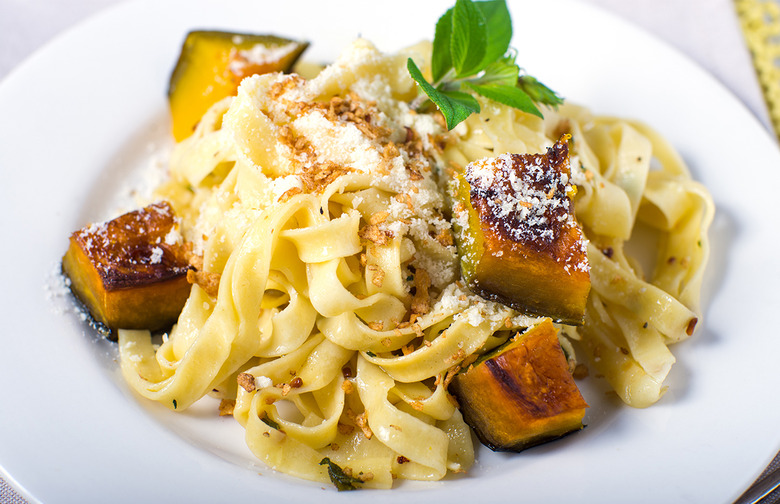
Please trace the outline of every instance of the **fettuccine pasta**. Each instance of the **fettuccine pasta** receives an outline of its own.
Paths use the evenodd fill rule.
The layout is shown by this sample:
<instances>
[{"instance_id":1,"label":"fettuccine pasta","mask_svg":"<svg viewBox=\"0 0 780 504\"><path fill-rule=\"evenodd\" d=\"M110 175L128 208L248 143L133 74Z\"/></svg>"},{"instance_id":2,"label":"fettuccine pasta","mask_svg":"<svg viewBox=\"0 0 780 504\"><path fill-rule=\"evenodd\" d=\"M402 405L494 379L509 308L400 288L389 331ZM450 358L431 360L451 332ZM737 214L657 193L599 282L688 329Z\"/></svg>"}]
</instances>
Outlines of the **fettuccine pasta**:
<instances>
[{"instance_id":1,"label":"fettuccine pasta","mask_svg":"<svg viewBox=\"0 0 780 504\"><path fill-rule=\"evenodd\" d=\"M208 394L219 397L246 431L246 442L254 454L271 468L306 479L329 482L326 457L369 487L390 488L394 479L436 480L469 469L475 458L470 432L446 389L449 380L464 362L502 343L519 330L534 325L539 320L472 294L461 281L447 194L448 171L489 155L544 152L563 132L572 134L576 213L590 242L588 250L593 285L584 326L562 328L562 343L573 360L571 339L579 340L626 404L642 407L659 400L673 357L667 347L691 334L700 315L698 301L713 205L706 191L694 181L670 146L646 127L635 122L592 116L587 110L570 105L544 111L544 119L485 101L481 113L448 133L434 114L415 113L408 105L418 93L404 66L410 53L418 62L428 60L430 47L422 45L392 56L379 53L370 43L358 39L339 59L308 81L296 75L269 74L245 78L236 97L219 102L204 116L193 135L177 145L170 161L170 179L157 193L172 204L212 286L196 283L176 325L158 346L147 331L118 331L124 379L142 396L181 411ZM639 225L652 229L659 236L659 253L650 277L646 277L624 246Z\"/></svg>"}]
</instances>

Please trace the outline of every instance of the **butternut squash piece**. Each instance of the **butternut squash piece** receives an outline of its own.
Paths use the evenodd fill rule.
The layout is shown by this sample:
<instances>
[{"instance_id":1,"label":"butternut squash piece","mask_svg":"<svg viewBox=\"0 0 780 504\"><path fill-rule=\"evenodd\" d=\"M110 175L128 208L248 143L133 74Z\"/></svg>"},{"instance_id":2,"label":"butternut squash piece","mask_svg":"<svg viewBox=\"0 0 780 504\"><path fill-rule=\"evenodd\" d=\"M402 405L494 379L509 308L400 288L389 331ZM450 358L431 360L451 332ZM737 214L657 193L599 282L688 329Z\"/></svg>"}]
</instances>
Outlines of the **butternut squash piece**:
<instances>
[{"instance_id":1,"label":"butternut squash piece","mask_svg":"<svg viewBox=\"0 0 780 504\"><path fill-rule=\"evenodd\" d=\"M569 324L581 324L590 287L587 248L583 233L575 219L570 198L575 189L569 182L570 178L567 138L565 136L543 154L507 154L470 163L462 172L456 174L453 185L453 206L456 217L456 240L461 260L462 274L470 289L485 298L500 302L521 311L550 317L556 321Z\"/></svg>"},{"instance_id":2,"label":"butternut squash piece","mask_svg":"<svg viewBox=\"0 0 780 504\"><path fill-rule=\"evenodd\" d=\"M121 328L158 330L170 327L176 320L189 294L191 286L187 280L189 250L179 234L173 210L167 202L160 202L120 216L106 223L90 225L71 234L68 249L62 260L62 271L71 279L71 290L89 311L94 320L113 330Z\"/></svg>"},{"instance_id":3,"label":"butternut squash piece","mask_svg":"<svg viewBox=\"0 0 780 504\"><path fill-rule=\"evenodd\" d=\"M465 420L474 430L481 442L495 451L520 451L582 429L582 420L588 406L573 380L567 361L558 341L557 331L548 318L543 322L514 337L508 344L485 356L455 376L450 384L449 389L457 399Z\"/></svg>"},{"instance_id":4,"label":"butternut squash piece","mask_svg":"<svg viewBox=\"0 0 780 504\"><path fill-rule=\"evenodd\" d=\"M217 101L236 94L238 86L245 77L256 74L275 72L288 72L309 44L268 35L256 35L217 31L192 31L186 37L177 63L170 78L168 95L173 125L173 135L177 142L189 137L206 111Z\"/></svg>"}]
</instances>

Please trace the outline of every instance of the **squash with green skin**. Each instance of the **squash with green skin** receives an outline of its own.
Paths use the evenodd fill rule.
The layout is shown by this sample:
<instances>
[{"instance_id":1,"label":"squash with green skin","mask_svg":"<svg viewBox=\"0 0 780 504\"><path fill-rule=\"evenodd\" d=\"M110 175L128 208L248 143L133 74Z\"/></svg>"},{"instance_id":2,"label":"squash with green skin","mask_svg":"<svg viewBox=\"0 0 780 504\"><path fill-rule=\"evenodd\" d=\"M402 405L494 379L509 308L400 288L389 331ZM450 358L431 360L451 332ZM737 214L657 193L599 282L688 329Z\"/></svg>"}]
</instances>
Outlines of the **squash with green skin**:
<instances>
[{"instance_id":1,"label":"squash with green skin","mask_svg":"<svg viewBox=\"0 0 780 504\"><path fill-rule=\"evenodd\" d=\"M166 202L160 202L122 215L108 222L90 225L73 233L70 238L69 247L62 260L62 271L69 277L71 290L85 306L94 320L110 329L137 329L160 330L168 328L176 321L190 293L191 286L187 279L190 250L178 234L178 225L171 206Z\"/></svg>"},{"instance_id":2,"label":"squash with green skin","mask_svg":"<svg viewBox=\"0 0 780 504\"><path fill-rule=\"evenodd\" d=\"M570 196L576 189L569 183L570 172L567 141L565 136L543 154L507 154L470 163L463 171L455 174L451 191L455 216L455 235L459 253L463 278L471 290L483 297L502 303L524 312L550 317L558 322L574 325L581 324L590 287L586 240L574 217Z\"/></svg>"},{"instance_id":3,"label":"squash with green skin","mask_svg":"<svg viewBox=\"0 0 780 504\"><path fill-rule=\"evenodd\" d=\"M174 138L179 141L190 136L203 115L213 104L226 97L235 95L241 81L249 75L277 72L289 72L309 44L269 35L257 35L217 31L192 31L187 36L183 44L179 58L170 78L168 95L172 118Z\"/></svg>"},{"instance_id":4,"label":"squash with green skin","mask_svg":"<svg viewBox=\"0 0 780 504\"><path fill-rule=\"evenodd\" d=\"M573 379L565 356L558 341L557 331L548 318L541 323L516 336L505 345L486 355L455 376L449 386L450 392L456 397L465 420L474 430L481 442L495 451L520 451L582 429L587 405Z\"/></svg>"}]
</instances>

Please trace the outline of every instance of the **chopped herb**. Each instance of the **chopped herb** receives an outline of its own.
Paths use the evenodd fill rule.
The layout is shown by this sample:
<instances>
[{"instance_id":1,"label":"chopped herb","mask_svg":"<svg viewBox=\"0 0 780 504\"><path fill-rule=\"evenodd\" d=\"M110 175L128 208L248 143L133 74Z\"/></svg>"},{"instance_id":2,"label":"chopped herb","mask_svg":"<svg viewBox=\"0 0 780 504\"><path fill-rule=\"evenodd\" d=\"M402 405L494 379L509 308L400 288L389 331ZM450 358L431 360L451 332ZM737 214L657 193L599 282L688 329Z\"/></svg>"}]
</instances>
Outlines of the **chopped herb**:
<instances>
[{"instance_id":1,"label":"chopped herb","mask_svg":"<svg viewBox=\"0 0 780 504\"><path fill-rule=\"evenodd\" d=\"M174 398L172 401L173 407L175 410L177 407L177 402Z\"/></svg>"},{"instance_id":2,"label":"chopped herb","mask_svg":"<svg viewBox=\"0 0 780 504\"><path fill-rule=\"evenodd\" d=\"M366 351L366 355L368 355L370 357L376 357L376 354L370 351Z\"/></svg>"},{"instance_id":3,"label":"chopped herb","mask_svg":"<svg viewBox=\"0 0 780 504\"><path fill-rule=\"evenodd\" d=\"M428 103L434 104L445 117L447 128L451 129L474 113L480 113L480 106L474 94L493 100L531 114L543 117L536 104L546 104L554 107L564 102L560 96L533 77L523 74L515 62L516 53L509 45L512 35L512 25L509 11L504 0L488 0L484 1L456 0L455 6L439 18L435 29L431 64L432 82L428 81L411 58L407 59L407 68L411 76L419 85L425 96L415 101L414 108L422 108Z\"/></svg>"},{"instance_id":4,"label":"chopped herb","mask_svg":"<svg viewBox=\"0 0 780 504\"><path fill-rule=\"evenodd\" d=\"M271 419L266 415L263 415L260 419L267 425L272 428L279 431L282 431L281 428L278 423Z\"/></svg>"},{"instance_id":5,"label":"chopped herb","mask_svg":"<svg viewBox=\"0 0 780 504\"><path fill-rule=\"evenodd\" d=\"M333 462L332 462L327 456L320 461L319 465L328 465L328 473L332 482L336 487L338 491L342 491L355 490L360 488L358 485L362 484L362 481L346 474L342 468Z\"/></svg>"}]
</instances>

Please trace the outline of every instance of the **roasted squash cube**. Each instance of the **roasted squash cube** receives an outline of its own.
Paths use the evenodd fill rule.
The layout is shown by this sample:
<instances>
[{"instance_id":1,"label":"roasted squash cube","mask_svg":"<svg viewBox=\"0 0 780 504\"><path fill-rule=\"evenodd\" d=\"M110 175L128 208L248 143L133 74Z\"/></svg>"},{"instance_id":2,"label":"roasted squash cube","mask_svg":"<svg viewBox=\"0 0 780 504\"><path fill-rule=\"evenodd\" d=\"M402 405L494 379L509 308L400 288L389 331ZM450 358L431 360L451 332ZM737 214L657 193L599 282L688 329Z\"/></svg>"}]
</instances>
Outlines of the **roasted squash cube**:
<instances>
[{"instance_id":1,"label":"roasted squash cube","mask_svg":"<svg viewBox=\"0 0 780 504\"><path fill-rule=\"evenodd\" d=\"M519 451L552 440L581 429L587 405L574 382L557 336L557 332L549 318L516 336L505 345L485 356L454 377L448 388L457 399L466 422L472 427L483 444L496 451Z\"/></svg>"},{"instance_id":2,"label":"roasted squash cube","mask_svg":"<svg viewBox=\"0 0 780 504\"><path fill-rule=\"evenodd\" d=\"M167 328L175 322L189 294L191 287L186 278L189 262L188 248L181 238L173 211L168 202L160 202L120 216L106 223L94 224L73 233L70 238L69 247L62 261L63 272L71 279L71 290L89 311L94 320L113 330L121 328L158 330Z\"/></svg>"},{"instance_id":3,"label":"roasted squash cube","mask_svg":"<svg viewBox=\"0 0 780 504\"><path fill-rule=\"evenodd\" d=\"M256 74L275 72L288 72L309 44L269 35L257 35L217 31L192 31L185 38L178 61L170 78L168 94L172 117L174 138L179 141L190 136L205 112L217 101L236 94L238 86L245 77Z\"/></svg>"},{"instance_id":4,"label":"roasted squash cube","mask_svg":"<svg viewBox=\"0 0 780 504\"><path fill-rule=\"evenodd\" d=\"M571 324L581 324L590 287L586 244L582 231L574 217L570 195L574 190L571 184L567 140L565 136L543 154L506 154L473 162L455 176L453 184L453 204L456 220L455 225L462 275L470 289L483 297L497 301L524 312L550 317L556 321Z\"/></svg>"}]
</instances>

